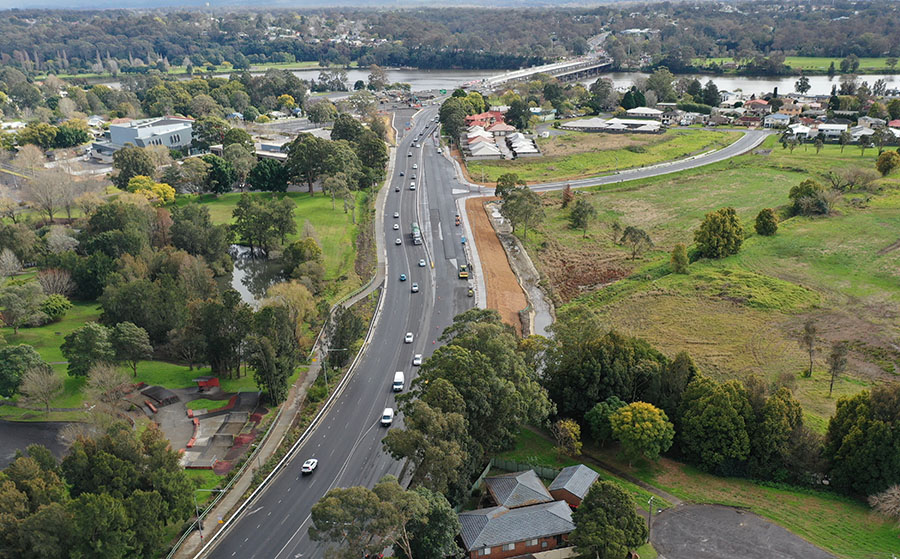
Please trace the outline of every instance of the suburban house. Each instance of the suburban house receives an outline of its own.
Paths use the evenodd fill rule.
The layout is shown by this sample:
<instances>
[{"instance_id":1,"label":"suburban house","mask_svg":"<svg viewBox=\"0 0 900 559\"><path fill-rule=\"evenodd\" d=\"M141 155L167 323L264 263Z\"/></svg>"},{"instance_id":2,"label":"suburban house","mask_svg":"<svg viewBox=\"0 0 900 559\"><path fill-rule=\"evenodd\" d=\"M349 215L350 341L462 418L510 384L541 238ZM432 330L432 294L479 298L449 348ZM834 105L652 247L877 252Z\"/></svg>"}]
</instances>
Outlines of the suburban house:
<instances>
[{"instance_id":1,"label":"suburban house","mask_svg":"<svg viewBox=\"0 0 900 559\"><path fill-rule=\"evenodd\" d=\"M586 466L580 464L563 468L551 484L549 488L550 495L557 500L564 500L572 507L579 506L593 483L599 478L599 474Z\"/></svg>"},{"instance_id":2,"label":"suburban house","mask_svg":"<svg viewBox=\"0 0 900 559\"><path fill-rule=\"evenodd\" d=\"M871 128L880 128L886 126L887 122L883 119L872 117L867 116L863 116L858 119L858 125L865 126Z\"/></svg>"},{"instance_id":3,"label":"suburban house","mask_svg":"<svg viewBox=\"0 0 900 559\"><path fill-rule=\"evenodd\" d=\"M625 111L628 117L653 119L660 120L663 114L662 110L646 107L636 107Z\"/></svg>"},{"instance_id":4,"label":"suburban house","mask_svg":"<svg viewBox=\"0 0 900 559\"><path fill-rule=\"evenodd\" d=\"M655 120L631 119L626 119L614 118L606 120L596 117L592 118L577 120L564 123L560 125L561 129L589 132L635 133L658 133L662 131L662 123Z\"/></svg>"},{"instance_id":5,"label":"suburban house","mask_svg":"<svg viewBox=\"0 0 900 559\"><path fill-rule=\"evenodd\" d=\"M470 559L504 559L565 546L568 534L575 528L572 518L572 512L566 501L552 501L511 509L504 506L498 506L459 513L463 546Z\"/></svg>"},{"instance_id":6,"label":"suburban house","mask_svg":"<svg viewBox=\"0 0 900 559\"><path fill-rule=\"evenodd\" d=\"M518 132L514 132L505 137L506 143L509 148L516 157L527 156L536 156L541 154L535 143L534 140Z\"/></svg>"},{"instance_id":7,"label":"suburban house","mask_svg":"<svg viewBox=\"0 0 900 559\"><path fill-rule=\"evenodd\" d=\"M870 137L874 134L874 130L865 126L856 126L849 129L851 136L853 142L855 143L860 141L864 137Z\"/></svg>"},{"instance_id":8,"label":"suburban house","mask_svg":"<svg viewBox=\"0 0 900 559\"><path fill-rule=\"evenodd\" d=\"M533 470L497 475L484 478L484 485L494 506L463 512L458 515L461 526L461 539L469 559L502 559L525 556L567 547L568 534L575 528L572 518L572 509L580 505L592 485L599 477L597 473L582 464L565 468L558 473L548 489Z\"/></svg>"},{"instance_id":9,"label":"suburban house","mask_svg":"<svg viewBox=\"0 0 900 559\"><path fill-rule=\"evenodd\" d=\"M760 117L751 115L743 115L736 120L734 124L741 126L753 127L757 127L762 123Z\"/></svg>"},{"instance_id":10,"label":"suburban house","mask_svg":"<svg viewBox=\"0 0 900 559\"><path fill-rule=\"evenodd\" d=\"M500 111L489 110L489 111L473 115L469 115L465 117L465 124L467 127L472 126L479 126L483 128L487 128L491 125L497 122L504 122L504 117Z\"/></svg>"},{"instance_id":11,"label":"suburban house","mask_svg":"<svg viewBox=\"0 0 900 559\"><path fill-rule=\"evenodd\" d=\"M785 103L779 108L778 113L792 117L799 116L802 111L802 106L796 103Z\"/></svg>"},{"instance_id":12,"label":"suburban house","mask_svg":"<svg viewBox=\"0 0 900 559\"><path fill-rule=\"evenodd\" d=\"M768 101L761 99L752 99L745 102L743 106L749 111L758 114L766 114L771 112L771 108L769 105Z\"/></svg>"},{"instance_id":13,"label":"suburban house","mask_svg":"<svg viewBox=\"0 0 900 559\"><path fill-rule=\"evenodd\" d=\"M788 127L790 130L793 136L799 140L804 140L809 139L812 135L812 128L801 123L795 123L797 124L792 124Z\"/></svg>"},{"instance_id":14,"label":"suburban house","mask_svg":"<svg viewBox=\"0 0 900 559\"><path fill-rule=\"evenodd\" d=\"M190 147L192 140L192 131L193 119L185 117L170 116L127 121L119 123L114 121L109 127L109 140L96 142L92 145L91 154L95 159L111 161L114 153L128 144L138 147L161 146L171 149L184 149Z\"/></svg>"},{"instance_id":15,"label":"suburban house","mask_svg":"<svg viewBox=\"0 0 900 559\"><path fill-rule=\"evenodd\" d=\"M848 130L848 124L832 123L820 123L817 128L819 134L824 135L826 139L832 139L837 140L843 132Z\"/></svg>"},{"instance_id":16,"label":"suburban house","mask_svg":"<svg viewBox=\"0 0 900 559\"><path fill-rule=\"evenodd\" d=\"M777 113L765 115L763 122L764 128L783 128L787 127L790 122L791 117L785 114Z\"/></svg>"},{"instance_id":17,"label":"suburban house","mask_svg":"<svg viewBox=\"0 0 900 559\"><path fill-rule=\"evenodd\" d=\"M887 123L888 127L893 128L900 128L900 119L894 119L896 120L892 120Z\"/></svg>"},{"instance_id":18,"label":"suburban house","mask_svg":"<svg viewBox=\"0 0 900 559\"><path fill-rule=\"evenodd\" d=\"M517 131L515 127L504 122L497 122L490 126L485 130L491 133L495 136L504 136L508 134Z\"/></svg>"}]
</instances>

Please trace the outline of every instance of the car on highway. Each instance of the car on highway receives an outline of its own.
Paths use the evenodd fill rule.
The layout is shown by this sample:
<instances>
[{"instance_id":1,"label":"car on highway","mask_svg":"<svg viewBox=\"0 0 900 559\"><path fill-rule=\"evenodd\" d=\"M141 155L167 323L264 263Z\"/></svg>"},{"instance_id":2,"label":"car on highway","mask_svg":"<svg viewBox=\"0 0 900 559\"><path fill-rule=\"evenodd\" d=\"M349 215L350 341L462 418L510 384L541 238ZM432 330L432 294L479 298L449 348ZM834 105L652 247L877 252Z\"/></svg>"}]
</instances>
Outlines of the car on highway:
<instances>
[{"instance_id":1,"label":"car on highway","mask_svg":"<svg viewBox=\"0 0 900 559\"><path fill-rule=\"evenodd\" d=\"M391 408L385 408L381 417L380 421L381 425L387 427L391 425L394 417L394 410Z\"/></svg>"},{"instance_id":2,"label":"car on highway","mask_svg":"<svg viewBox=\"0 0 900 559\"><path fill-rule=\"evenodd\" d=\"M399 225L398 223L394 223L393 226L393 230L399 230Z\"/></svg>"},{"instance_id":3,"label":"car on highway","mask_svg":"<svg viewBox=\"0 0 900 559\"><path fill-rule=\"evenodd\" d=\"M396 192L400 192L401 189L399 185L396 185L394 191Z\"/></svg>"},{"instance_id":4,"label":"car on highway","mask_svg":"<svg viewBox=\"0 0 900 559\"><path fill-rule=\"evenodd\" d=\"M301 474L306 475L311 474L317 467L318 463L317 459L312 458L306 460L303 464L301 468Z\"/></svg>"},{"instance_id":5,"label":"car on highway","mask_svg":"<svg viewBox=\"0 0 900 559\"><path fill-rule=\"evenodd\" d=\"M418 283L413 282L411 286L411 291L412 293L416 293L419 292L419 288Z\"/></svg>"},{"instance_id":6,"label":"car on highway","mask_svg":"<svg viewBox=\"0 0 900 559\"><path fill-rule=\"evenodd\" d=\"M399 211L395 211L393 214L394 219L395 218L399 218L400 216L400 215Z\"/></svg>"},{"instance_id":7,"label":"car on highway","mask_svg":"<svg viewBox=\"0 0 900 559\"><path fill-rule=\"evenodd\" d=\"M410 179L414 181L417 178L415 173L410 176Z\"/></svg>"},{"instance_id":8,"label":"car on highway","mask_svg":"<svg viewBox=\"0 0 900 559\"><path fill-rule=\"evenodd\" d=\"M421 148L421 145L418 143L416 143L415 146L415 148Z\"/></svg>"},{"instance_id":9,"label":"car on highway","mask_svg":"<svg viewBox=\"0 0 900 559\"><path fill-rule=\"evenodd\" d=\"M405 176L405 175L404 171L400 171L399 174L400 177Z\"/></svg>"},{"instance_id":10,"label":"car on highway","mask_svg":"<svg viewBox=\"0 0 900 559\"><path fill-rule=\"evenodd\" d=\"M411 363L415 366L420 366L422 363L422 354L415 354Z\"/></svg>"},{"instance_id":11,"label":"car on highway","mask_svg":"<svg viewBox=\"0 0 900 559\"><path fill-rule=\"evenodd\" d=\"M409 190L414 191L416 190L416 186L415 183L410 183Z\"/></svg>"},{"instance_id":12,"label":"car on highway","mask_svg":"<svg viewBox=\"0 0 900 559\"><path fill-rule=\"evenodd\" d=\"M470 297L474 297L474 289L470 287L467 291L467 296Z\"/></svg>"},{"instance_id":13,"label":"car on highway","mask_svg":"<svg viewBox=\"0 0 900 559\"><path fill-rule=\"evenodd\" d=\"M399 277L399 280L402 282L407 280L407 277L405 273L401 273Z\"/></svg>"},{"instance_id":14,"label":"car on highway","mask_svg":"<svg viewBox=\"0 0 900 559\"><path fill-rule=\"evenodd\" d=\"M440 148L438 148L437 151L438 154L442 154L442 149Z\"/></svg>"},{"instance_id":15,"label":"car on highway","mask_svg":"<svg viewBox=\"0 0 900 559\"><path fill-rule=\"evenodd\" d=\"M414 334L411 332L407 332L404 339L404 343L413 343L414 338Z\"/></svg>"},{"instance_id":16,"label":"car on highway","mask_svg":"<svg viewBox=\"0 0 900 559\"><path fill-rule=\"evenodd\" d=\"M401 238L397 238L395 241L395 245L400 245L402 244L402 240Z\"/></svg>"},{"instance_id":17,"label":"car on highway","mask_svg":"<svg viewBox=\"0 0 900 559\"><path fill-rule=\"evenodd\" d=\"M408 152L408 157L412 157L412 152Z\"/></svg>"},{"instance_id":18,"label":"car on highway","mask_svg":"<svg viewBox=\"0 0 900 559\"><path fill-rule=\"evenodd\" d=\"M420 259L418 262L418 266L420 267L424 267L426 266L426 262L425 259Z\"/></svg>"},{"instance_id":19,"label":"car on highway","mask_svg":"<svg viewBox=\"0 0 900 559\"><path fill-rule=\"evenodd\" d=\"M412 166L413 169L418 169L417 163L416 165L415 162Z\"/></svg>"}]
</instances>

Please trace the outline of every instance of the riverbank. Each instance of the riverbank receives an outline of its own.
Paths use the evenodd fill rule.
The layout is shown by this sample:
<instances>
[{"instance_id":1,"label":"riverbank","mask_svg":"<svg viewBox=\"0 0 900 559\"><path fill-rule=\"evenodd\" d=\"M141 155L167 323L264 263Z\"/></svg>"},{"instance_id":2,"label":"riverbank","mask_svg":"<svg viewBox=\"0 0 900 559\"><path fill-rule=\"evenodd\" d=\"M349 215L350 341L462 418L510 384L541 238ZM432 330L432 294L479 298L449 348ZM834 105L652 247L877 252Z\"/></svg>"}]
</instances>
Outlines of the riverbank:
<instances>
[{"instance_id":1,"label":"riverbank","mask_svg":"<svg viewBox=\"0 0 900 559\"><path fill-rule=\"evenodd\" d=\"M833 64L835 71L840 71L840 65L844 58L820 57L788 56L783 63L797 75L827 75L829 68ZM889 57L868 57L859 59L859 67L851 74L900 74L900 69L897 65L897 59ZM714 64L718 65L735 64L734 58L724 57L717 58L703 58L693 59L694 66L700 69ZM725 74L738 75L746 75L752 77L762 77L748 74L741 74L738 68L726 70ZM893 66L888 62L893 61Z\"/></svg>"}]
</instances>

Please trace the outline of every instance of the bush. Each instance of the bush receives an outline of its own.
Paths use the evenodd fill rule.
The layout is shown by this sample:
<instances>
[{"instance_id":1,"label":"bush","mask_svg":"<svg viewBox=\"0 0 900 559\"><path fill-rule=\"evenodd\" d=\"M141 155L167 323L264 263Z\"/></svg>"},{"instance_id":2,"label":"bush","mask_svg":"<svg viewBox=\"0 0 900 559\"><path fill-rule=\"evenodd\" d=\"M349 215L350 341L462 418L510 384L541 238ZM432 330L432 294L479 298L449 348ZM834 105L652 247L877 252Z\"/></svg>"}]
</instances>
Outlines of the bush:
<instances>
[{"instance_id":1,"label":"bush","mask_svg":"<svg viewBox=\"0 0 900 559\"><path fill-rule=\"evenodd\" d=\"M812 179L808 179L791 188L789 193L789 197L792 202L792 212L796 215L808 215L816 213L823 213L815 202L825 193L824 187L816 181Z\"/></svg>"},{"instance_id":2,"label":"bush","mask_svg":"<svg viewBox=\"0 0 900 559\"><path fill-rule=\"evenodd\" d=\"M677 243L673 248L671 256L671 261L672 271L677 274L687 274L689 262L685 245L681 243Z\"/></svg>"},{"instance_id":3,"label":"bush","mask_svg":"<svg viewBox=\"0 0 900 559\"><path fill-rule=\"evenodd\" d=\"M312 403L316 403L325 399L328 395L328 386L324 382L324 378L321 382L317 379L309 389L307 392L307 400Z\"/></svg>"},{"instance_id":4,"label":"bush","mask_svg":"<svg viewBox=\"0 0 900 559\"><path fill-rule=\"evenodd\" d=\"M270 122L271 120L268 116L264 115L259 115L255 120L255 122L263 124L266 123Z\"/></svg>"},{"instance_id":5,"label":"bush","mask_svg":"<svg viewBox=\"0 0 900 559\"><path fill-rule=\"evenodd\" d=\"M885 151L880 154L876 162L876 169L880 172L882 176L886 176L899 167L900 167L900 153L892 151Z\"/></svg>"},{"instance_id":6,"label":"bush","mask_svg":"<svg viewBox=\"0 0 900 559\"><path fill-rule=\"evenodd\" d=\"M702 257L711 258L721 258L738 253L744 238L744 231L733 207L726 207L707 214L699 229L694 232L695 242Z\"/></svg>"},{"instance_id":7,"label":"bush","mask_svg":"<svg viewBox=\"0 0 900 559\"><path fill-rule=\"evenodd\" d=\"M72 307L72 303L64 296L59 294L52 294L47 296L41 305L40 310L48 316L47 323L61 320Z\"/></svg>"},{"instance_id":8,"label":"bush","mask_svg":"<svg viewBox=\"0 0 900 559\"><path fill-rule=\"evenodd\" d=\"M641 153L646 153L646 150L647 151L645 147L640 145L633 145L631 146L625 147L627 151L640 154Z\"/></svg>"},{"instance_id":9,"label":"bush","mask_svg":"<svg viewBox=\"0 0 900 559\"><path fill-rule=\"evenodd\" d=\"M767 236L771 236L775 234L777 230L777 218L774 212L771 208L764 208L758 214L755 223L755 231L760 235Z\"/></svg>"}]
</instances>

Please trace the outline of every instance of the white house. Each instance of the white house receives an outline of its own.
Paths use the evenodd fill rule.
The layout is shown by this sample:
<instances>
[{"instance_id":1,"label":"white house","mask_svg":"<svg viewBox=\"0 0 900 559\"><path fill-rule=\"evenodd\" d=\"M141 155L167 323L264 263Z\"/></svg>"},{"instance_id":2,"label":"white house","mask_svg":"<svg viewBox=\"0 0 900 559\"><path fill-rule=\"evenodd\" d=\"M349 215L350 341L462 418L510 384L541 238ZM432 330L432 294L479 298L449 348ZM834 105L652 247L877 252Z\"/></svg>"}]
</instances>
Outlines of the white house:
<instances>
[{"instance_id":1,"label":"white house","mask_svg":"<svg viewBox=\"0 0 900 559\"><path fill-rule=\"evenodd\" d=\"M826 139L838 139L842 133L848 130L848 125L844 124L835 124L821 123L817 125L818 134L824 135Z\"/></svg>"},{"instance_id":2,"label":"white house","mask_svg":"<svg viewBox=\"0 0 900 559\"><path fill-rule=\"evenodd\" d=\"M787 127L790 122L790 116L784 114L778 113L774 113L765 116L763 122L764 128L782 128Z\"/></svg>"},{"instance_id":3,"label":"white house","mask_svg":"<svg viewBox=\"0 0 900 559\"><path fill-rule=\"evenodd\" d=\"M640 118L650 118L659 120L664 112L662 110L646 107L635 107L637 108L628 109L626 112L627 116L631 117Z\"/></svg>"}]
</instances>

